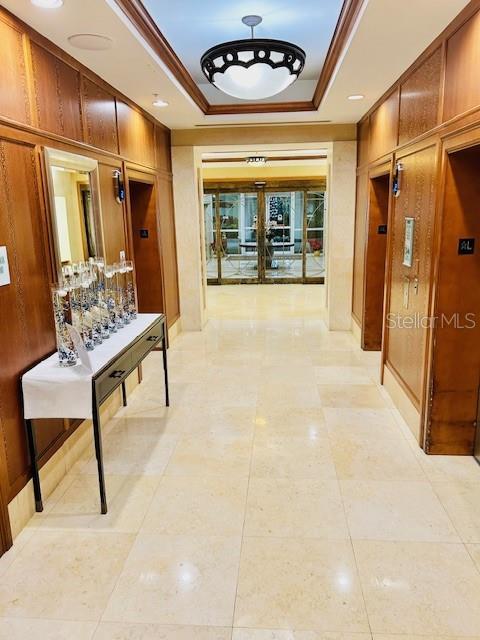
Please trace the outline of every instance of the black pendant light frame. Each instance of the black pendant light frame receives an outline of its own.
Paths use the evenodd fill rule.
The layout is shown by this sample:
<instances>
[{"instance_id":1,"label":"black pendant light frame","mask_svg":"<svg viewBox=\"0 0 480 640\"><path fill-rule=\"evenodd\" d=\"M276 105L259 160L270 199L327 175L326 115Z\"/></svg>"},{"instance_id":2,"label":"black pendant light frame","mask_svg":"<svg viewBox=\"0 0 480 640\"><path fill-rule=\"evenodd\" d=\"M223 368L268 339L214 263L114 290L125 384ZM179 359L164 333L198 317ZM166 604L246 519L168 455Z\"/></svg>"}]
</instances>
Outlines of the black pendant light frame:
<instances>
[{"instance_id":1,"label":"black pendant light frame","mask_svg":"<svg viewBox=\"0 0 480 640\"><path fill-rule=\"evenodd\" d=\"M298 46L282 40L253 38L232 41L215 46L206 51L201 58L201 67L209 82L215 85L214 77L216 73L223 73L232 66L239 66L247 68L259 63L268 64L272 69L287 68L291 75L299 76L305 66L306 53ZM252 52L252 59L247 61L239 60L238 54L242 52ZM271 53L282 53L284 58L276 62L271 59ZM219 58L223 61L218 67L215 61ZM300 63L296 70L293 66L298 62Z\"/></svg>"}]
</instances>

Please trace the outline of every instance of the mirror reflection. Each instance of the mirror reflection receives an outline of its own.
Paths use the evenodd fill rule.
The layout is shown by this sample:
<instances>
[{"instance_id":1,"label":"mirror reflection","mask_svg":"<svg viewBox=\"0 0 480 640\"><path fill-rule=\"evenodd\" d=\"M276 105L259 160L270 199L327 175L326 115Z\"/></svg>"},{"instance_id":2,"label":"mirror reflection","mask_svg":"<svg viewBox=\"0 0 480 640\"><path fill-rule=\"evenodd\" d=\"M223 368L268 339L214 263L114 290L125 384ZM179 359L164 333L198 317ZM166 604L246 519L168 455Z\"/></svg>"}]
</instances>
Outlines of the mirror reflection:
<instances>
[{"instance_id":1,"label":"mirror reflection","mask_svg":"<svg viewBox=\"0 0 480 640\"><path fill-rule=\"evenodd\" d=\"M62 265L71 262L87 261L89 257L94 257L97 253L90 181L90 177L88 172L56 166L52 166L52 180L54 195L55 220L58 237L58 248Z\"/></svg>"}]
</instances>

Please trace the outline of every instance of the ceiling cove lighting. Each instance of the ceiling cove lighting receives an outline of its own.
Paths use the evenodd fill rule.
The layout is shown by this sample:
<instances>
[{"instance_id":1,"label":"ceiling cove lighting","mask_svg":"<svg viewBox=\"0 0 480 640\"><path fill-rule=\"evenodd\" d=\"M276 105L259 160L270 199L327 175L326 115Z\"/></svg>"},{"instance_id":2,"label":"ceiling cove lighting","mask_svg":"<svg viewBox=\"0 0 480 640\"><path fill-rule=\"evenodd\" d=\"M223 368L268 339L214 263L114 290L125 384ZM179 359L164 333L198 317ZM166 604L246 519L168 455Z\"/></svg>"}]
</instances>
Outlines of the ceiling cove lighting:
<instances>
[{"instance_id":1,"label":"ceiling cove lighting","mask_svg":"<svg viewBox=\"0 0 480 640\"><path fill-rule=\"evenodd\" d=\"M362 94L353 94L348 96L348 100L355 101L364 99L365 96Z\"/></svg>"},{"instance_id":2,"label":"ceiling cove lighting","mask_svg":"<svg viewBox=\"0 0 480 640\"><path fill-rule=\"evenodd\" d=\"M35 6L42 8L49 9L54 9L59 8L64 4L64 0L31 0L31 3Z\"/></svg>"},{"instance_id":3,"label":"ceiling cove lighting","mask_svg":"<svg viewBox=\"0 0 480 640\"><path fill-rule=\"evenodd\" d=\"M265 165L267 161L267 158L263 156L251 156L246 158L246 163L250 165L256 166L261 165Z\"/></svg>"},{"instance_id":4,"label":"ceiling cove lighting","mask_svg":"<svg viewBox=\"0 0 480 640\"><path fill-rule=\"evenodd\" d=\"M245 100L255 100L267 98L277 94L284 90L298 78L304 68L306 55L300 47L285 41L270 39L260 39L254 37L254 28L262 22L262 17L254 15L249 15L242 18L242 22L251 29L251 39L236 40L217 45L206 51L201 58L201 67L209 82L225 93L234 97Z\"/></svg>"}]
</instances>

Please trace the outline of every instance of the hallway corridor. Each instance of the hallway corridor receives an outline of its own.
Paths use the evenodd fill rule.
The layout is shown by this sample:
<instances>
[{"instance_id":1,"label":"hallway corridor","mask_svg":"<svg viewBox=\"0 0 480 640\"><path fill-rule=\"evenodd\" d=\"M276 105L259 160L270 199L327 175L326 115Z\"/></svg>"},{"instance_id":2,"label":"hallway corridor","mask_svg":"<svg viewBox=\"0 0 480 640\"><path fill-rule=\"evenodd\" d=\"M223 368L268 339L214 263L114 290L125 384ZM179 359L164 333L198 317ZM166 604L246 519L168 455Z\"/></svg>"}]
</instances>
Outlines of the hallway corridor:
<instances>
[{"instance_id":1,"label":"hallway corridor","mask_svg":"<svg viewBox=\"0 0 480 640\"><path fill-rule=\"evenodd\" d=\"M99 515L95 458L87 451L46 502L45 513L36 515L8 553L0 558L0 640L190 640L428 640L480 636L480 469L472 458L424 456L384 390L378 384L379 353L362 353L350 333L331 333L325 328L323 286L274 285L208 287L209 322L202 333L182 333L170 347L171 408L165 409L160 352L145 361L143 381L129 397L129 405L104 427L104 442L109 514Z\"/></svg>"}]
</instances>

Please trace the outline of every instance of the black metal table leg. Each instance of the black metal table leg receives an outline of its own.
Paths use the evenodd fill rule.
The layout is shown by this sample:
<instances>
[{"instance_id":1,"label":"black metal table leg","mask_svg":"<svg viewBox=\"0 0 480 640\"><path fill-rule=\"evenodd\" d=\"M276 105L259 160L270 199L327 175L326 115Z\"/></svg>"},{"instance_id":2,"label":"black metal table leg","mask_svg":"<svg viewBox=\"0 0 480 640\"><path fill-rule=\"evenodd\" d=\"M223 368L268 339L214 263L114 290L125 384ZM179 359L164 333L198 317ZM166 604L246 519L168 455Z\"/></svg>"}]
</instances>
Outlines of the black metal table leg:
<instances>
[{"instance_id":1,"label":"black metal table leg","mask_svg":"<svg viewBox=\"0 0 480 640\"><path fill-rule=\"evenodd\" d=\"M32 476L34 491L36 512L43 512L43 505L40 482L38 464L36 442L34 428L32 421L30 419L26 419L25 421L27 436L32 468Z\"/></svg>"},{"instance_id":2,"label":"black metal table leg","mask_svg":"<svg viewBox=\"0 0 480 640\"><path fill-rule=\"evenodd\" d=\"M101 432L99 407L96 401L94 393L93 408L93 424L95 447L98 471L99 484L101 507L101 514L107 514L107 505L105 483L103 461L103 456Z\"/></svg>"},{"instance_id":3,"label":"black metal table leg","mask_svg":"<svg viewBox=\"0 0 480 640\"><path fill-rule=\"evenodd\" d=\"M165 390L166 406L170 406L169 399L168 375L167 358L166 332L166 328L164 324L163 331L162 344L163 360L164 374L165 386Z\"/></svg>"},{"instance_id":4,"label":"black metal table leg","mask_svg":"<svg viewBox=\"0 0 480 640\"><path fill-rule=\"evenodd\" d=\"M126 386L125 381L123 381L121 386L122 390L122 398L123 406L126 407L127 405L127 399Z\"/></svg>"}]
</instances>

